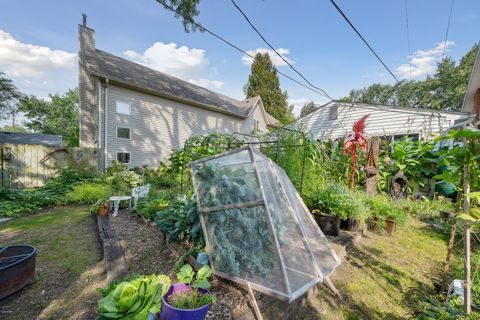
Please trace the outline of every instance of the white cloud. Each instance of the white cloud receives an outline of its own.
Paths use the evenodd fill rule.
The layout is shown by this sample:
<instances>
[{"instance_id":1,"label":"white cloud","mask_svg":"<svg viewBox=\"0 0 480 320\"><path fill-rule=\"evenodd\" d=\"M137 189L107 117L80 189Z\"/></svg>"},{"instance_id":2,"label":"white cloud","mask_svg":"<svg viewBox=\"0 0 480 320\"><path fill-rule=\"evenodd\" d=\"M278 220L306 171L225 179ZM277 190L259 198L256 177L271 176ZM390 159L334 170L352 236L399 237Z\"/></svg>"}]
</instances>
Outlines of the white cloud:
<instances>
[{"instance_id":1,"label":"white cloud","mask_svg":"<svg viewBox=\"0 0 480 320\"><path fill-rule=\"evenodd\" d=\"M40 77L54 70L65 69L73 69L75 66L76 54L60 50L53 50L47 47L23 43L15 39L7 32L0 30L0 70L4 72L9 76L14 77Z\"/></svg>"},{"instance_id":2,"label":"white cloud","mask_svg":"<svg viewBox=\"0 0 480 320\"><path fill-rule=\"evenodd\" d=\"M138 53L132 50L128 50L123 53L126 57L135 62L165 73L185 80L197 85L218 89L225 85L220 81L207 79L201 76L205 71L210 62L206 59L205 50L183 46L178 47L176 43L170 43L166 44L161 42L156 42L142 53Z\"/></svg>"},{"instance_id":3,"label":"white cloud","mask_svg":"<svg viewBox=\"0 0 480 320\"><path fill-rule=\"evenodd\" d=\"M406 79L413 78L417 78L431 74L435 72L437 62L441 60L444 47L445 47L447 52L450 47L456 44L453 41L441 42L433 48L425 50L419 50L412 54L409 58L410 64L403 64L396 68L396 73L402 77Z\"/></svg>"},{"instance_id":4,"label":"white cloud","mask_svg":"<svg viewBox=\"0 0 480 320\"><path fill-rule=\"evenodd\" d=\"M277 67L285 66L288 64L280 58L273 50L271 50L264 48L256 48L258 49L246 51L248 52L247 53L253 56L254 56L258 53L268 53L273 64ZM290 63L292 64L296 63L294 61L286 57L290 52L290 49L280 48L275 50L286 60ZM242 56L241 61L244 65L251 65L253 61L253 59L246 55Z\"/></svg>"}]
</instances>

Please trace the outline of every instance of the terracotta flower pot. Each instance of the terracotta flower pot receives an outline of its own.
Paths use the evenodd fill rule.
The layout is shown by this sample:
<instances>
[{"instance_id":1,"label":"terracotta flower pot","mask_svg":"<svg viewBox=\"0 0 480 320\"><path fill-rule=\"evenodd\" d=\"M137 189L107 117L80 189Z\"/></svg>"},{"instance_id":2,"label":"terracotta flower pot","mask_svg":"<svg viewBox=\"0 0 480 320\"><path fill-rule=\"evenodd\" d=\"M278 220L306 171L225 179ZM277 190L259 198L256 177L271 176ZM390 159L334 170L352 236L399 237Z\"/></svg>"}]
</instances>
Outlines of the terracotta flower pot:
<instances>
[{"instance_id":1,"label":"terracotta flower pot","mask_svg":"<svg viewBox=\"0 0 480 320\"><path fill-rule=\"evenodd\" d=\"M108 215L108 206L109 205L105 204L103 205L99 208L97 213L98 213L99 216L104 216Z\"/></svg>"},{"instance_id":2,"label":"terracotta flower pot","mask_svg":"<svg viewBox=\"0 0 480 320\"><path fill-rule=\"evenodd\" d=\"M392 236L395 230L396 226L396 221L392 219L386 219L385 222L385 228L389 236Z\"/></svg>"}]
</instances>

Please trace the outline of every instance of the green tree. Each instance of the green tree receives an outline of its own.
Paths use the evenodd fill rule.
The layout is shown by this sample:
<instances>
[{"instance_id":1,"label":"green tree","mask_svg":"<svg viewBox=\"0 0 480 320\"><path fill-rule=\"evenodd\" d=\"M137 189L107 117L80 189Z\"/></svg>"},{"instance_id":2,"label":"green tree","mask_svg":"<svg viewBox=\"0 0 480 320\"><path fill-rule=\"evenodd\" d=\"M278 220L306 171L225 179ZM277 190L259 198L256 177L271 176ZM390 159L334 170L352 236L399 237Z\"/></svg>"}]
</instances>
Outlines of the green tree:
<instances>
[{"instance_id":1,"label":"green tree","mask_svg":"<svg viewBox=\"0 0 480 320\"><path fill-rule=\"evenodd\" d=\"M268 53L257 53L251 67L251 73L244 89L247 98L258 96L260 96L266 111L282 123L286 124L294 120L292 112L294 106L289 106L287 101L288 96L286 91L281 91L279 78L276 69L272 63Z\"/></svg>"},{"instance_id":2,"label":"green tree","mask_svg":"<svg viewBox=\"0 0 480 320\"><path fill-rule=\"evenodd\" d=\"M196 31L197 28L194 22L194 18L199 14L197 7L200 1L201 0L157 0L157 2L167 7L171 7L176 11L175 16L177 19L180 18L183 24L185 32ZM203 28L198 30L203 32Z\"/></svg>"},{"instance_id":3,"label":"green tree","mask_svg":"<svg viewBox=\"0 0 480 320\"><path fill-rule=\"evenodd\" d=\"M300 112L300 117L303 117L313 112L318 108L312 100L311 102L304 104Z\"/></svg>"},{"instance_id":4,"label":"green tree","mask_svg":"<svg viewBox=\"0 0 480 320\"><path fill-rule=\"evenodd\" d=\"M477 43L463 56L458 64L452 58L447 57L438 63L435 73L424 80L418 81L402 81L394 85L376 83L364 88L355 90L351 90L348 96L341 99L342 101L389 105L395 105L407 107L425 107L434 109L459 111L461 108L478 47Z\"/></svg>"},{"instance_id":5,"label":"green tree","mask_svg":"<svg viewBox=\"0 0 480 320\"><path fill-rule=\"evenodd\" d=\"M21 97L21 93L16 87L10 79L6 78L4 73L0 72L0 120L4 120L10 118L16 114L16 104Z\"/></svg>"},{"instance_id":6,"label":"green tree","mask_svg":"<svg viewBox=\"0 0 480 320\"><path fill-rule=\"evenodd\" d=\"M79 146L79 103L78 90L70 90L63 94L49 94L49 101L38 98L32 95L24 98L18 103L18 111L24 112L27 119L24 124L27 128L39 133L61 135L68 146Z\"/></svg>"}]
</instances>

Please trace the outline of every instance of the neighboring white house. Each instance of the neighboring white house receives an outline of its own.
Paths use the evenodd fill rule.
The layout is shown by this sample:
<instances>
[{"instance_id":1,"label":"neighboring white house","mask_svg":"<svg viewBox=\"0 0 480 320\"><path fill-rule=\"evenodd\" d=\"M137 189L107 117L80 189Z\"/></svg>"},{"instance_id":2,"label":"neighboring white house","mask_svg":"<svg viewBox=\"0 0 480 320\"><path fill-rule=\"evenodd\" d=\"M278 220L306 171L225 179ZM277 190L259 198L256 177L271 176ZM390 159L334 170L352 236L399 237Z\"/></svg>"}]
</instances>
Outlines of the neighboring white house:
<instances>
[{"instance_id":1,"label":"neighboring white house","mask_svg":"<svg viewBox=\"0 0 480 320\"><path fill-rule=\"evenodd\" d=\"M442 111L422 108L411 108L355 103L338 102L333 101L320 107L313 112L299 119L294 123L295 127L309 134L316 140L336 139L343 137L352 130L353 124L365 115L370 115L366 122L366 132L368 136L390 136L395 139L407 135L421 139L428 139L445 131L458 124L469 120L471 117L470 113Z\"/></svg>"},{"instance_id":2,"label":"neighboring white house","mask_svg":"<svg viewBox=\"0 0 480 320\"><path fill-rule=\"evenodd\" d=\"M297 120L294 126L309 134L316 140L333 139L342 137L352 130L352 125L362 117L368 114L370 115L366 123L366 131L368 136L390 136L395 139L407 135L423 139L428 139L452 128L470 124L476 114L480 113L480 45L471 73L461 112L454 112L420 108L413 108L355 103L337 102L333 101L322 106L313 112Z\"/></svg>"},{"instance_id":3,"label":"neighboring white house","mask_svg":"<svg viewBox=\"0 0 480 320\"><path fill-rule=\"evenodd\" d=\"M260 96L241 101L225 96L97 49L95 47L95 31L87 27L84 19L83 25L79 25L79 85L80 107L80 146L99 148L101 153L101 166L108 167L114 159L126 163L131 167L146 165L154 167L165 161L172 151L181 148L188 138L215 132L222 133L241 133L266 132L268 128L277 126L277 121L265 111Z\"/></svg>"},{"instance_id":4,"label":"neighboring white house","mask_svg":"<svg viewBox=\"0 0 480 320\"><path fill-rule=\"evenodd\" d=\"M469 112L473 114L480 114L480 45L479 45L476 57L471 74L464 101L463 100L462 112Z\"/></svg>"}]
</instances>

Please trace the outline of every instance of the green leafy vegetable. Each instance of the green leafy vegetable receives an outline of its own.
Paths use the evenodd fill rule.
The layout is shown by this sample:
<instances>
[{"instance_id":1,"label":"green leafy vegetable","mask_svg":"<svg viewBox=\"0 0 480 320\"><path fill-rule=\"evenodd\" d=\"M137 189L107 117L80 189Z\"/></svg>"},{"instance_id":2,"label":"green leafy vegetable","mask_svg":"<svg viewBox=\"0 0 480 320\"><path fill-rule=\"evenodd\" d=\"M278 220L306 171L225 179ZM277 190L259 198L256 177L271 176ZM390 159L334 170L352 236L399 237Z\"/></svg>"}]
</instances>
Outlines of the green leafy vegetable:
<instances>
[{"instance_id":1,"label":"green leafy vegetable","mask_svg":"<svg viewBox=\"0 0 480 320\"><path fill-rule=\"evenodd\" d=\"M128 281L115 282L105 288L97 290L102 294L103 298L99 300L97 309L99 314L97 320L119 319L140 320L147 319L149 313L156 314L161 310L162 297L166 294L170 287L171 282L169 277L165 275L152 275L148 276L141 276Z\"/></svg>"},{"instance_id":2,"label":"green leafy vegetable","mask_svg":"<svg viewBox=\"0 0 480 320\"><path fill-rule=\"evenodd\" d=\"M194 288L210 289L210 284L209 279L212 274L211 268L207 265L202 266L197 273L196 276L192 268L189 264L185 264L176 275L177 275L177 280L183 283L190 284Z\"/></svg>"}]
</instances>

